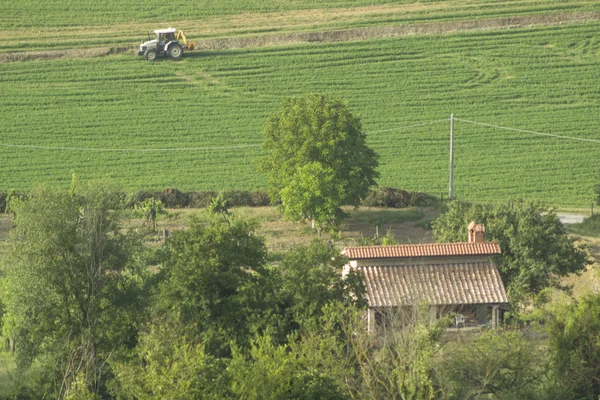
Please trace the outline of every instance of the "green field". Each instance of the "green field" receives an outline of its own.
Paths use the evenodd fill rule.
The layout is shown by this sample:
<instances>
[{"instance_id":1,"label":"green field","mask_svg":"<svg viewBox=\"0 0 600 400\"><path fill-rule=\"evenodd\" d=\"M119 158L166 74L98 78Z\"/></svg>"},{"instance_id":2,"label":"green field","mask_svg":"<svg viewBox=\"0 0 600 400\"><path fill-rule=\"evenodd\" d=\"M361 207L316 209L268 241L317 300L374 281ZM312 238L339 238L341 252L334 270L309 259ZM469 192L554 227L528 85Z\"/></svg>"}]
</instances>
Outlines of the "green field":
<instances>
[{"instance_id":1,"label":"green field","mask_svg":"<svg viewBox=\"0 0 600 400\"><path fill-rule=\"evenodd\" d=\"M517 13L527 13L569 11L581 11L597 8L592 0L522 0L518 1L496 0L462 0L442 1L426 0L418 2L407 0L327 0L208 0L190 1L176 0L168 2L157 0L147 0L142 4L133 0L48 0L41 2L35 0L5 1L0 19L0 26L5 28L89 26L102 26L135 22L159 22L203 19L209 17L220 17L250 13L264 13L301 12L307 10L322 9L326 10L376 6L402 6L405 11L412 12L420 20L472 16L509 15L513 16ZM398 20L407 16L397 15ZM377 14L386 14L380 10Z\"/></svg>"},{"instance_id":2,"label":"green field","mask_svg":"<svg viewBox=\"0 0 600 400\"><path fill-rule=\"evenodd\" d=\"M137 45L147 32L160 27L175 26L183 30L201 47L214 48L205 42L222 38L241 40L258 36L268 36L270 41L277 43L280 35L308 32L323 32L353 28L371 29L380 27L417 26L439 24L460 30L460 23L471 22L479 29L486 29L486 25L519 26L534 26L540 24L540 17L546 25L579 21L598 21L600 17L600 3L593 0L521 0L517 1L503 0L401 1L379 0L334 0L325 2L313 0L219 0L188 2L178 0L170 2L150 0L141 4L132 0L75 1L63 0L36 1L31 0L5 2L0 17L0 53L66 49L113 48L122 49ZM435 34L441 32L436 25L425 29Z\"/></svg>"},{"instance_id":3,"label":"green field","mask_svg":"<svg viewBox=\"0 0 600 400\"><path fill-rule=\"evenodd\" d=\"M2 103L0 110L0 191L28 188L39 182L68 185L73 170L81 179L110 177L129 189L160 189L169 186L190 190L264 187L265 179L254 169L254 162L261 153L260 147L218 148L260 144L263 121L284 96L320 91L347 99L352 110L361 117L370 144L381 156L381 184L438 194L447 193L449 121L443 121L452 113L461 119L559 135L599 139L600 96L600 25L594 23L573 25L378 39L340 43L323 43L190 53L183 61L147 63L131 53L105 57L44 60L0 64ZM571 141L456 122L456 195L461 198L492 201L510 197L535 198L557 205L583 206L591 203L600 152L600 143ZM431 125L403 129L409 125L439 120ZM11 146L61 147L56 149Z\"/></svg>"}]
</instances>

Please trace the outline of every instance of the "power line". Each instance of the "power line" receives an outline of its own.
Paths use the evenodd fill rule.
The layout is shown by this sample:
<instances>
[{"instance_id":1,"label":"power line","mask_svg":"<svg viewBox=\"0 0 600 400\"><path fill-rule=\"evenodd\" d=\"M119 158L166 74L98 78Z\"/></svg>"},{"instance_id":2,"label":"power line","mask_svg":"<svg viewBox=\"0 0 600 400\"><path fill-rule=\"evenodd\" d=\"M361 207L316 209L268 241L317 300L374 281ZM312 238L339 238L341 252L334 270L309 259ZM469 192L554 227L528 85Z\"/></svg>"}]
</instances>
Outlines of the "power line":
<instances>
[{"instance_id":1,"label":"power line","mask_svg":"<svg viewBox=\"0 0 600 400\"><path fill-rule=\"evenodd\" d=\"M85 152L89 151L96 152L164 152L175 151L179 152L190 151L206 151L215 150L236 149L260 147L262 144L254 144L210 147L189 147L167 148L100 148L78 147L60 147L33 145L24 145L16 144L0 143L0 147L47 150L70 151L76 151ZM433 121L383 130L368 132L366 134L372 134L395 131L416 127L430 125L449 120L447 119L443 119Z\"/></svg>"},{"instance_id":2,"label":"power line","mask_svg":"<svg viewBox=\"0 0 600 400\"><path fill-rule=\"evenodd\" d=\"M169 148L95 148L73 147L54 147L48 146L26 145L8 144L0 143L0 147L23 148L31 149L52 150L75 151L86 151L109 152L157 152L180 151L195 151L233 149L259 147L262 145L258 144L239 145L231 146L207 147L191 147Z\"/></svg>"},{"instance_id":3,"label":"power line","mask_svg":"<svg viewBox=\"0 0 600 400\"><path fill-rule=\"evenodd\" d=\"M447 118L445 119L435 120L433 121L406 126L404 126L388 129L376 131L367 132L367 134L372 134L388 132L401 130L410 128L423 126L435 124L440 122L444 122L450 120Z\"/></svg>"},{"instance_id":4,"label":"power line","mask_svg":"<svg viewBox=\"0 0 600 400\"><path fill-rule=\"evenodd\" d=\"M490 124L456 118L453 118L457 121L478 125L499 129L532 134L539 135L564 139L582 141L589 142L600 143L600 140L596 139L592 139L575 137L566 136L532 131L513 128Z\"/></svg>"}]
</instances>

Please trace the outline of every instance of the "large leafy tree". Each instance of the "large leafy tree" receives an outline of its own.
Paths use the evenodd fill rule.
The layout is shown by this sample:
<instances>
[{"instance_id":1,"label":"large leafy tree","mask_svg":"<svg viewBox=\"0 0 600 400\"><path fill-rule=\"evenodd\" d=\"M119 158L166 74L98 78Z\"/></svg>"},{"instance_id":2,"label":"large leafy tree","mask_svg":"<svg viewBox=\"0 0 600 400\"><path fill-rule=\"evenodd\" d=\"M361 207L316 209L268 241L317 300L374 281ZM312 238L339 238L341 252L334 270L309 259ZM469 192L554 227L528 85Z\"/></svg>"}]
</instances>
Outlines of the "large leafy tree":
<instances>
[{"instance_id":1,"label":"large leafy tree","mask_svg":"<svg viewBox=\"0 0 600 400\"><path fill-rule=\"evenodd\" d=\"M559 278L583 270L588 262L586 252L575 244L574 239L569 237L563 225L553 211L533 202L514 202L495 205L470 204L456 201L449 204L447 211L432 223L433 232L437 242L464 242L467 237L467 226L471 220L486 225L486 240L498 241L503 254L495 260L504 283L508 289L513 301L525 296L538 293L543 289L549 287L561 287Z\"/></svg>"},{"instance_id":2,"label":"large leafy tree","mask_svg":"<svg viewBox=\"0 0 600 400\"><path fill-rule=\"evenodd\" d=\"M560 393L554 398L596 399L600 397L600 296L592 295L583 298L574 304L558 306L546 319L549 335L549 342L551 353L553 357L553 368Z\"/></svg>"},{"instance_id":3,"label":"large leafy tree","mask_svg":"<svg viewBox=\"0 0 600 400\"><path fill-rule=\"evenodd\" d=\"M305 96L285 99L279 110L270 116L265 124L263 149L268 153L260 162L260 170L268 174L268 188L272 201L281 204L282 212L295 220L303 220L308 217L321 224L336 222L341 215L340 205L358 205L378 176L378 156L366 143L366 138L359 119L352 114L344 101L319 94L310 94ZM309 191L312 195L297 196L298 192Z\"/></svg>"},{"instance_id":4,"label":"large leafy tree","mask_svg":"<svg viewBox=\"0 0 600 400\"><path fill-rule=\"evenodd\" d=\"M186 340L196 343L205 343L207 353L218 356L227 355L231 342L245 346L250 338L250 331L260 318L268 298L268 285L263 284L266 273L265 266L267 255L264 239L254 233L257 224L235 219L224 220L216 219L207 224L197 221L192 222L190 229L173 234L164 248L164 259L154 302L154 312L155 318L172 324Z\"/></svg>"},{"instance_id":5,"label":"large leafy tree","mask_svg":"<svg viewBox=\"0 0 600 400\"><path fill-rule=\"evenodd\" d=\"M69 191L41 188L32 191L29 199L16 201L10 205L16 216L3 265L7 319L6 332L14 338L16 345L16 358L23 384L25 376L34 377L37 386L29 388L36 394L60 398L78 393L97 393L103 390L108 369L107 360L133 339L145 274L141 258L133 256L140 250L139 241L121 232L119 224L119 200L114 193L97 184L80 190Z\"/></svg>"},{"instance_id":6,"label":"large leafy tree","mask_svg":"<svg viewBox=\"0 0 600 400\"><path fill-rule=\"evenodd\" d=\"M340 255L339 250L328 244L321 241L316 240L307 246L299 246L288 251L278 268L281 275L278 280L280 284L279 296L291 321L294 324L304 319L320 316L325 305L331 302L335 302L359 308L366 306L364 296L366 292L362 278L356 271L351 270L343 277L343 268L347 261L346 257Z\"/></svg>"}]
</instances>

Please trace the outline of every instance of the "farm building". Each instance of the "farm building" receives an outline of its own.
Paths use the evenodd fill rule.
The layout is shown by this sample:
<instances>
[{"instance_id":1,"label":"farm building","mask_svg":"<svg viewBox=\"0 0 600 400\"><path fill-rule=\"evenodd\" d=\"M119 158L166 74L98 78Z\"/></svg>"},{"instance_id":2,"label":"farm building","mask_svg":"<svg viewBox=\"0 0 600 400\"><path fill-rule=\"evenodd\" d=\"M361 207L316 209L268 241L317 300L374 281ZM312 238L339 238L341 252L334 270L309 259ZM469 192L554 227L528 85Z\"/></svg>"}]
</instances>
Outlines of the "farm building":
<instances>
[{"instance_id":1,"label":"farm building","mask_svg":"<svg viewBox=\"0 0 600 400\"><path fill-rule=\"evenodd\" d=\"M485 226L472 222L468 227L468 241L463 243L444 243L351 247L342 251L350 259L345 268L346 273L349 269L355 269L363 275L367 291L368 309L368 331L375 331L377 325L387 313L418 305L426 304L429 308L429 318L431 322L451 313L455 316L455 327L461 327L487 325L497 329L501 312L506 309L508 298L497 267L489 257L502 254L498 243L484 241Z\"/></svg>"}]
</instances>

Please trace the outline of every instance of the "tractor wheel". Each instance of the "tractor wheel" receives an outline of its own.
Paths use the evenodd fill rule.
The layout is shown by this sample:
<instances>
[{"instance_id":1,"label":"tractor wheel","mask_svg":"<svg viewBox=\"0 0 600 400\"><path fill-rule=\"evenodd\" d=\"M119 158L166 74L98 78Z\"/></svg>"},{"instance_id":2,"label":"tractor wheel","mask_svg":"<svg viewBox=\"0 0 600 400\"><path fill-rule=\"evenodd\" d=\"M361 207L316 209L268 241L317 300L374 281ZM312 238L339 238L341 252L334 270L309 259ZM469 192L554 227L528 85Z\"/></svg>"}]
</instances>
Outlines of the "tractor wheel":
<instances>
[{"instance_id":1,"label":"tractor wheel","mask_svg":"<svg viewBox=\"0 0 600 400\"><path fill-rule=\"evenodd\" d=\"M170 58L175 59L180 59L183 55L183 49L181 45L177 44L174 44L169 47L168 52Z\"/></svg>"},{"instance_id":2,"label":"tractor wheel","mask_svg":"<svg viewBox=\"0 0 600 400\"><path fill-rule=\"evenodd\" d=\"M157 55L156 51L152 50L147 50L144 55L144 58L149 61L153 61L156 59Z\"/></svg>"}]
</instances>

